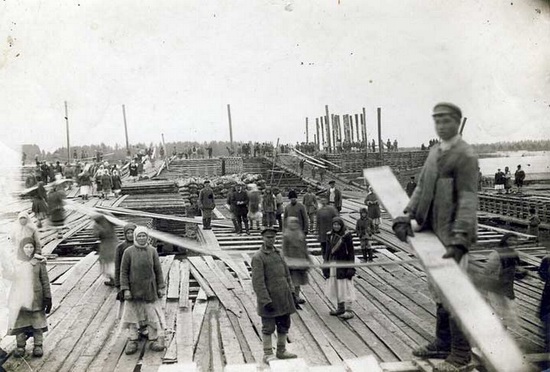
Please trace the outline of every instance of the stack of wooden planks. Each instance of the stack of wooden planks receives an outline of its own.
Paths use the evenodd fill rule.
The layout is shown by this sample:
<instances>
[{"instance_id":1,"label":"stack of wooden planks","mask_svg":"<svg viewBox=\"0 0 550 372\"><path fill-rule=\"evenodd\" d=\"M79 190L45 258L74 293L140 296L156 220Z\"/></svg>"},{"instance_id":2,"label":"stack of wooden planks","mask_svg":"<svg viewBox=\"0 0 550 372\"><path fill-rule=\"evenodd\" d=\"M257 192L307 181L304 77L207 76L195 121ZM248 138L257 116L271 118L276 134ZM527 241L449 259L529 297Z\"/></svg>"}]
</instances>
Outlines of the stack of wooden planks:
<instances>
[{"instance_id":1,"label":"stack of wooden planks","mask_svg":"<svg viewBox=\"0 0 550 372\"><path fill-rule=\"evenodd\" d=\"M173 194L178 192L177 185L174 181L170 180L150 180L148 181L143 181L131 182L133 181L124 182L121 190L122 194L129 194L133 195L138 194L162 194L164 193Z\"/></svg>"}]
</instances>

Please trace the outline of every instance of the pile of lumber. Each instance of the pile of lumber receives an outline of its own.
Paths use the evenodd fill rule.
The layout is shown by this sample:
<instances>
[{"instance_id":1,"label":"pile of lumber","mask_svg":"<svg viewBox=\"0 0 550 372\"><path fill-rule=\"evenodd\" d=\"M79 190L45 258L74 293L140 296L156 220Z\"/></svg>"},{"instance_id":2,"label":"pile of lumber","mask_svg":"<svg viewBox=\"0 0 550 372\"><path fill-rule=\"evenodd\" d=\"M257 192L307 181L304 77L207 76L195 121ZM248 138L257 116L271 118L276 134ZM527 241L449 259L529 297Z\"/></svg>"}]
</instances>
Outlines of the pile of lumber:
<instances>
[{"instance_id":1,"label":"pile of lumber","mask_svg":"<svg viewBox=\"0 0 550 372\"><path fill-rule=\"evenodd\" d=\"M166 180L154 180L152 181L148 181L126 182L123 185L121 191L122 194L129 194L133 195L138 194L149 194L153 193L157 194L168 193L177 193L177 186L174 181Z\"/></svg>"}]
</instances>

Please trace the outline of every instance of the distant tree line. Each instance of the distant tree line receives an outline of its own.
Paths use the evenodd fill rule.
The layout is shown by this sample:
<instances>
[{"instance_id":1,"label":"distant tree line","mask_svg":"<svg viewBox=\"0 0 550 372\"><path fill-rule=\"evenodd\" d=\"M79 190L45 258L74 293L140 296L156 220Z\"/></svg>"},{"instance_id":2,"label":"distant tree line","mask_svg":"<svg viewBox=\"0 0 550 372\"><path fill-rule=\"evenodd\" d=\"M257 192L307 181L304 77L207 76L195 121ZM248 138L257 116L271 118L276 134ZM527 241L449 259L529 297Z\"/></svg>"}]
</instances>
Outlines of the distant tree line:
<instances>
[{"instance_id":1,"label":"distant tree line","mask_svg":"<svg viewBox=\"0 0 550 372\"><path fill-rule=\"evenodd\" d=\"M504 142L499 142L488 144L471 144L477 153L487 153L501 151L546 151L550 150L550 140L522 140L524 141Z\"/></svg>"}]
</instances>

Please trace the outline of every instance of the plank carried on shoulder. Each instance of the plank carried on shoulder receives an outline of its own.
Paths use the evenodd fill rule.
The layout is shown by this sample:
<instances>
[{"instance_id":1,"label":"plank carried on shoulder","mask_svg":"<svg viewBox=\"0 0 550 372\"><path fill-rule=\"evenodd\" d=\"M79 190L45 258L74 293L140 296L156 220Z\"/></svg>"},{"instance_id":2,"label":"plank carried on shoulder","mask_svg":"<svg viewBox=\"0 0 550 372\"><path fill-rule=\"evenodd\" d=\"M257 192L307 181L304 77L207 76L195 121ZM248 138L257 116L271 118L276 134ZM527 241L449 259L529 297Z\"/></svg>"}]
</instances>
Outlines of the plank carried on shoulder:
<instances>
[{"instance_id":1,"label":"plank carried on shoulder","mask_svg":"<svg viewBox=\"0 0 550 372\"><path fill-rule=\"evenodd\" d=\"M477 291L466 275L453 260L441 258L446 250L434 233L427 232L416 232L414 237L410 237L409 241L424 266L428 276L439 290L444 302L456 317L469 340L481 350L490 370L501 371L530 371L529 365L524 361L521 352L517 345L504 328L489 306ZM394 218L402 214L408 203L408 197L395 177L389 167L364 169L364 175L389 214Z\"/></svg>"}]
</instances>

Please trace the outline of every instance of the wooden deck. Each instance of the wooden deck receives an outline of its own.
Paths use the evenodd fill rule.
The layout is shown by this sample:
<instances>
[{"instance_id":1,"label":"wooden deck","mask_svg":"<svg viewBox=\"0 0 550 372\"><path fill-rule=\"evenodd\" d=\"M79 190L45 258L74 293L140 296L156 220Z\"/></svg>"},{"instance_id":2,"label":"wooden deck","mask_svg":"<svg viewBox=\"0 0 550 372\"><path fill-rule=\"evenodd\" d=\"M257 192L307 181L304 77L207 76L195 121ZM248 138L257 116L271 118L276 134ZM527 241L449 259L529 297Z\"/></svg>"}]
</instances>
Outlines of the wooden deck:
<instances>
[{"instance_id":1,"label":"wooden deck","mask_svg":"<svg viewBox=\"0 0 550 372\"><path fill-rule=\"evenodd\" d=\"M8 359L4 366L7 371L155 371L173 365L174 370L193 370L193 364L202 371L245 370L269 369L262 364L261 321L256 314L255 298L249 277L251 255L260 247L261 238L257 230L250 235L235 235L227 228L219 226L206 233L210 248L220 248L228 253L245 272L238 274L224 262L210 256L162 256L161 261L168 286L164 307L167 324L167 351L158 353L151 351L142 339L138 353L128 356L123 353L127 336L121 329L115 289L103 285L97 254L91 253L78 260L74 258L57 258L48 265L55 307L48 317L49 331L45 335L43 358ZM328 314L333 305L325 295L325 281L319 269L310 270L310 284L302 288L306 304L293 315L288 348L300 357L300 361L293 361L295 370L325 370L344 371L359 357L373 356L383 371L430 371L435 361L412 361L411 350L431 339L435 325L435 306L431 298L424 273L419 263L402 263L412 257L409 246L393 241L388 221L384 221L381 234L376 237L376 263L394 263L388 266L378 265L358 268L354 282L358 298L353 307L356 317L346 322ZM543 346L542 329L537 314L543 284L535 273L545 250L535 245L527 245L518 249L523 264L528 270L528 276L515 284L520 319L517 327L510 330L526 354L540 353ZM486 247L500 238L503 232L482 226L480 233L482 243L472 255L472 271L482 268L490 251ZM82 228L78 231L65 230L64 240L53 239L50 247L64 245L69 237L79 236L88 219L75 214L70 222ZM346 201L342 212L347 224L352 225L360 202ZM310 251L318 261L320 248L314 235L309 235L307 240ZM120 198L103 201L92 199L87 204L113 206L120 204ZM13 338L5 337L0 344L8 351L14 349ZM271 366L271 370L288 370L289 365L277 364ZM92 236L84 234L82 238L89 244ZM220 206L218 215L222 218L226 211ZM354 242L359 256L358 242ZM276 244L280 244L280 234Z\"/></svg>"}]
</instances>

